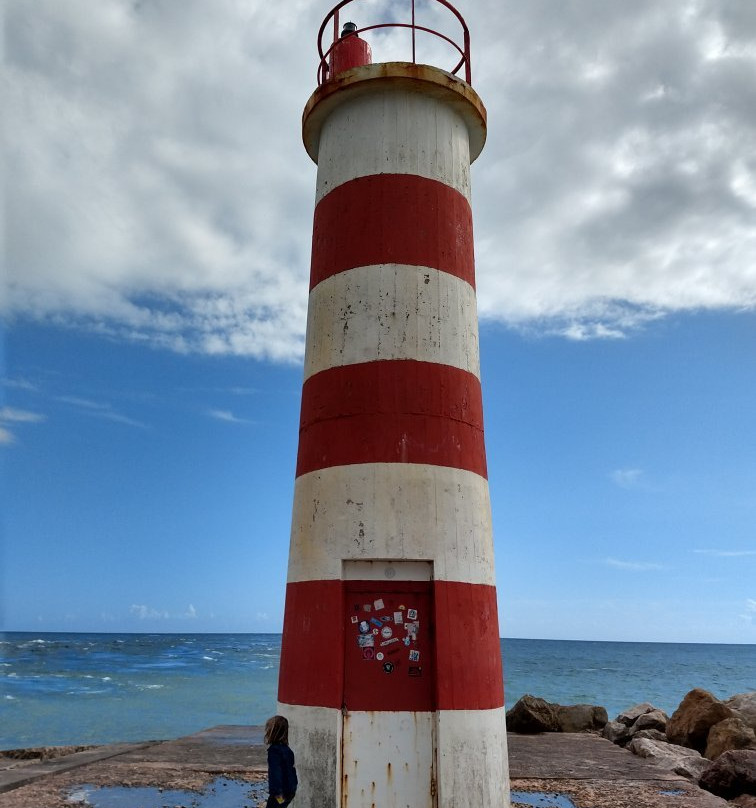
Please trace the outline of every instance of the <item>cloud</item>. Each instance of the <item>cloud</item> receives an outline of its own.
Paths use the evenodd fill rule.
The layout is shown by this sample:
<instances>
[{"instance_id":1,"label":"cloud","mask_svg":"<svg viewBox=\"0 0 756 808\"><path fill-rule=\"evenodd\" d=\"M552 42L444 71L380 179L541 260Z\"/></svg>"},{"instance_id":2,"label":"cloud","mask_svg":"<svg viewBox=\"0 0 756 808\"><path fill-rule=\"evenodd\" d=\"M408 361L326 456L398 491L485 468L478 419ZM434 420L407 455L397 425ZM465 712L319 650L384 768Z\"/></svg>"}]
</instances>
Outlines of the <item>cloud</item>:
<instances>
[{"instance_id":1,"label":"cloud","mask_svg":"<svg viewBox=\"0 0 756 808\"><path fill-rule=\"evenodd\" d=\"M130 613L142 620L158 620L169 619L170 615L167 611L163 611L152 608L145 605L134 604L129 608Z\"/></svg>"},{"instance_id":2,"label":"cloud","mask_svg":"<svg viewBox=\"0 0 756 808\"><path fill-rule=\"evenodd\" d=\"M212 418L230 423L243 424L247 424L251 423L249 420L237 417L231 412L227 410L219 410L215 409L213 410L209 410L207 414Z\"/></svg>"},{"instance_id":3,"label":"cloud","mask_svg":"<svg viewBox=\"0 0 756 808\"><path fill-rule=\"evenodd\" d=\"M753 623L756 616L756 600L752 599L746 599L745 606L745 613L739 615L739 617L751 625Z\"/></svg>"},{"instance_id":4,"label":"cloud","mask_svg":"<svg viewBox=\"0 0 756 808\"><path fill-rule=\"evenodd\" d=\"M46 420L46 416L40 413L5 406L0 409L0 445L9 445L15 442L15 435L11 430L7 429L5 425L9 423L23 423L27 424L36 423L40 423Z\"/></svg>"},{"instance_id":5,"label":"cloud","mask_svg":"<svg viewBox=\"0 0 756 808\"><path fill-rule=\"evenodd\" d=\"M25 379L16 379L4 378L2 381L2 386L9 389L18 389L32 392L36 392L39 388L34 384Z\"/></svg>"},{"instance_id":6,"label":"cloud","mask_svg":"<svg viewBox=\"0 0 756 808\"><path fill-rule=\"evenodd\" d=\"M314 40L324 10L305 0L292 0L284 17L278 7L259 0L169 3L91 0L8 0L6 13L7 167L7 295L0 305L10 316L41 318L179 352L243 355L283 362L300 360L303 352L315 169L300 144L300 113L314 86L316 59ZM489 109L488 145L473 170L479 309L482 319L574 340L621 338L672 312L756 308L756 91L752 80L756 63L756 13L751 3L585 0L579 4L477 0L465 13L472 32L474 84ZM400 57L395 39L373 36L376 59Z\"/></svg>"},{"instance_id":7,"label":"cloud","mask_svg":"<svg viewBox=\"0 0 756 808\"><path fill-rule=\"evenodd\" d=\"M634 468L630 468L626 469L618 469L613 471L610 476L613 481L619 486L626 489L629 489L637 486L643 473L642 470Z\"/></svg>"},{"instance_id":8,"label":"cloud","mask_svg":"<svg viewBox=\"0 0 756 808\"><path fill-rule=\"evenodd\" d=\"M46 420L46 416L42 414L24 410L8 407L0 408L0 421L5 422L28 423L38 423Z\"/></svg>"},{"instance_id":9,"label":"cloud","mask_svg":"<svg viewBox=\"0 0 756 808\"><path fill-rule=\"evenodd\" d=\"M608 558L603 562L608 566L619 569L631 571L650 571L663 569L662 565L655 563L619 560L614 558Z\"/></svg>"},{"instance_id":10,"label":"cloud","mask_svg":"<svg viewBox=\"0 0 756 808\"><path fill-rule=\"evenodd\" d=\"M89 416L111 421L117 423L144 429L148 428L147 424L118 412L114 410L110 404L106 402L99 402L76 396L57 396L56 400L62 403L70 405L76 408L79 412Z\"/></svg>"},{"instance_id":11,"label":"cloud","mask_svg":"<svg viewBox=\"0 0 756 808\"><path fill-rule=\"evenodd\" d=\"M156 609L143 604L131 604L129 612L141 620L159 620L182 619L196 619L198 616L197 611L193 605L190 603L185 612L178 614L172 614L165 610Z\"/></svg>"},{"instance_id":12,"label":"cloud","mask_svg":"<svg viewBox=\"0 0 756 808\"><path fill-rule=\"evenodd\" d=\"M701 554L718 557L731 558L735 558L751 556L756 556L756 550L728 550L706 549L694 549L693 552L697 554Z\"/></svg>"}]
</instances>

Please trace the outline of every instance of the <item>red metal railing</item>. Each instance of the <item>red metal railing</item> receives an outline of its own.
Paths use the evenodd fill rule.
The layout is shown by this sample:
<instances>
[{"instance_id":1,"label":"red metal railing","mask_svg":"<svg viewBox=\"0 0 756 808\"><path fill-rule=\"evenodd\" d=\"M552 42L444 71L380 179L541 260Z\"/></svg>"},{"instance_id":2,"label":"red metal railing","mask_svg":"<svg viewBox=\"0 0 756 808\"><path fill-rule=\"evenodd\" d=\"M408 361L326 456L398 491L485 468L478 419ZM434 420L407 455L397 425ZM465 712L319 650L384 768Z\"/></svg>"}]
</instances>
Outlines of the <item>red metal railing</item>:
<instances>
[{"instance_id":1,"label":"red metal railing","mask_svg":"<svg viewBox=\"0 0 756 808\"><path fill-rule=\"evenodd\" d=\"M462 47L453 40L440 32L416 23L416 0L408 0L411 6L411 23L394 22L371 25L356 30L353 34L360 34L367 31L385 28L405 28L411 31L412 62L416 64L416 33L420 31L433 35L449 43L460 55L460 60L449 72L455 75L464 65L465 73L465 82L471 84L470 38L468 29L464 19L451 3L446 0L428 0L440 4L449 10L458 20L462 28L463 42ZM320 58L317 75L318 85L322 85L329 77L329 70L328 59L340 36L339 25L340 10L356 0L341 0L329 13L324 20L318 32L318 51ZM323 50L323 35L331 19L333 23L333 41L326 51Z\"/></svg>"}]
</instances>

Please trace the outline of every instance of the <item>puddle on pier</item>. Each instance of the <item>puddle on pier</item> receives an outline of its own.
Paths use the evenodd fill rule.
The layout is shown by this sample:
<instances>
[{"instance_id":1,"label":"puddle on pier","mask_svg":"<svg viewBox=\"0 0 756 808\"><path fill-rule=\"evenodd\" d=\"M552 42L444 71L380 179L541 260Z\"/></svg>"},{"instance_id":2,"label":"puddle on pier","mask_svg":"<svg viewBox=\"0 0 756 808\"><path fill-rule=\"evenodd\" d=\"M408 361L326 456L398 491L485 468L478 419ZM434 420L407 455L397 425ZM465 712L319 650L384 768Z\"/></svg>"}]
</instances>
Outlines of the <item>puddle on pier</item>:
<instances>
[{"instance_id":1,"label":"puddle on pier","mask_svg":"<svg viewBox=\"0 0 756 808\"><path fill-rule=\"evenodd\" d=\"M81 808L153 808L257 808L267 796L267 783L252 783L245 781L239 781L221 777L214 780L201 791L162 789L154 787L99 786L85 784L76 787L69 792L66 802Z\"/></svg>"},{"instance_id":2,"label":"puddle on pier","mask_svg":"<svg viewBox=\"0 0 756 808\"><path fill-rule=\"evenodd\" d=\"M577 808L570 798L564 795L553 792L537 792L511 791L511 800L513 808L523 806L527 806L527 808Z\"/></svg>"}]
</instances>

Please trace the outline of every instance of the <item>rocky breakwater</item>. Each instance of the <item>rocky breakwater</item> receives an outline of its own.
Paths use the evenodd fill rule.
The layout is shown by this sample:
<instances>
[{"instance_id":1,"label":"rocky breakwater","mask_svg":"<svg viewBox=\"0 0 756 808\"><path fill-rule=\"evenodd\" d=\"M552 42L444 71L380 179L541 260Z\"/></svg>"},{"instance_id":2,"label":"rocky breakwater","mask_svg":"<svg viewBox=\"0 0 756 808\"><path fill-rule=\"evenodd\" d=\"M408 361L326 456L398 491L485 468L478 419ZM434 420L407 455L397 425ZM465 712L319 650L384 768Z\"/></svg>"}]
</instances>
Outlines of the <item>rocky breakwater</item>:
<instances>
[{"instance_id":1,"label":"rocky breakwater","mask_svg":"<svg viewBox=\"0 0 756 808\"><path fill-rule=\"evenodd\" d=\"M722 702L706 690L696 688L688 693L671 716L649 703L638 704L622 712L612 721L608 721L606 710L602 707L591 705L562 706L530 695L523 696L507 713L508 731L529 734L544 732L594 732L639 756L652 759L669 770L699 784L703 788L727 800L739 808L756 808L756 691L736 695Z\"/></svg>"}]
</instances>

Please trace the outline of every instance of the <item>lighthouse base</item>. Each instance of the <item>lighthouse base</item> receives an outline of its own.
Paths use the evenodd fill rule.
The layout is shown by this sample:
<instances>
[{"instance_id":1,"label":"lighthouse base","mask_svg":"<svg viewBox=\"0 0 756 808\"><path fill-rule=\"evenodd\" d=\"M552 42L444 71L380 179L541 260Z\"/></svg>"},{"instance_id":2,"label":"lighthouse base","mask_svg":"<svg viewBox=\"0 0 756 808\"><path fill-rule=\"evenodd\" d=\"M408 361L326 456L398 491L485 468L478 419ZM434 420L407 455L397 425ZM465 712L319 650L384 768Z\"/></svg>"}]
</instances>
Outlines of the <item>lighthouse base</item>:
<instances>
[{"instance_id":1,"label":"lighthouse base","mask_svg":"<svg viewBox=\"0 0 756 808\"><path fill-rule=\"evenodd\" d=\"M474 805L483 808L509 808L509 776L503 708L471 711L403 712L366 711L343 714L341 710L279 703L278 710L290 722L289 739L296 756L300 785L297 800L311 808L373 808L460 808Z\"/></svg>"}]
</instances>

